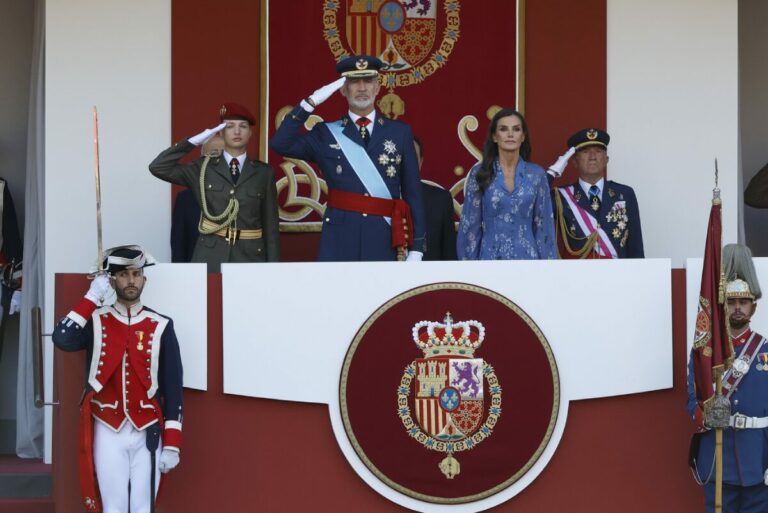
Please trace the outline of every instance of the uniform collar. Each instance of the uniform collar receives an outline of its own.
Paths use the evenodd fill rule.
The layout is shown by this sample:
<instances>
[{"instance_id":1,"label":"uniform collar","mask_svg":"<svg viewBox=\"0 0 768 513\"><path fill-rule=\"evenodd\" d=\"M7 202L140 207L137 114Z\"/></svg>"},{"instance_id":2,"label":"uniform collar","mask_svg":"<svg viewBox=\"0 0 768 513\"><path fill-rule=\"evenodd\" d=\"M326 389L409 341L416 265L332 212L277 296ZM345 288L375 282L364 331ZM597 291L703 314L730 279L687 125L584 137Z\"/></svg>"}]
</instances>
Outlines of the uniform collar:
<instances>
[{"instance_id":1,"label":"uniform collar","mask_svg":"<svg viewBox=\"0 0 768 513\"><path fill-rule=\"evenodd\" d=\"M752 329L748 328L742 334L737 337L731 337L732 342L734 346L740 346L744 344L748 340L752 333Z\"/></svg>"},{"instance_id":2,"label":"uniform collar","mask_svg":"<svg viewBox=\"0 0 768 513\"><path fill-rule=\"evenodd\" d=\"M377 114L375 109L366 116L371 122L371 123L366 126L369 134L372 134L374 127L376 119ZM349 110L348 115L354 124L356 121L362 117L356 114Z\"/></svg>"},{"instance_id":3,"label":"uniform collar","mask_svg":"<svg viewBox=\"0 0 768 513\"><path fill-rule=\"evenodd\" d=\"M580 178L579 179L579 184L585 194L589 197L589 191L593 184L587 182ZM605 182L605 178L601 178L599 181L594 184L599 190L598 194L598 198L602 200L602 198Z\"/></svg>"},{"instance_id":4,"label":"uniform collar","mask_svg":"<svg viewBox=\"0 0 768 513\"><path fill-rule=\"evenodd\" d=\"M140 301L130 306L130 310L124 305L121 303L116 301L112 306L118 313L126 317L134 317L140 313L143 309L143 305Z\"/></svg>"},{"instance_id":5,"label":"uniform collar","mask_svg":"<svg viewBox=\"0 0 768 513\"><path fill-rule=\"evenodd\" d=\"M237 159L239 164L239 168L242 172L245 162L246 158L246 154L244 153L237 157L234 157L227 152L223 150L223 156L228 167L233 157Z\"/></svg>"}]
</instances>

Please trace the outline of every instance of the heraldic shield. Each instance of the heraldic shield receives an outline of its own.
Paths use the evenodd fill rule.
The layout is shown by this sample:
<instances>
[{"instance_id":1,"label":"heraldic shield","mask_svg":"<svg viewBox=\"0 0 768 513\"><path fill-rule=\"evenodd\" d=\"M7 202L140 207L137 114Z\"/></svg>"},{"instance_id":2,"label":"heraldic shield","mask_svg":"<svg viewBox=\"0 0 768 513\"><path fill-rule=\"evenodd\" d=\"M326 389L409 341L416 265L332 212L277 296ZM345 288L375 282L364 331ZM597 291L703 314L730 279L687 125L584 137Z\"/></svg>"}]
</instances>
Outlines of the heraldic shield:
<instances>
[{"instance_id":1,"label":"heraldic shield","mask_svg":"<svg viewBox=\"0 0 768 513\"><path fill-rule=\"evenodd\" d=\"M539 458L552 435L559 407L559 380L555 361L548 343L536 324L512 301L488 289L461 283L436 283L405 292L380 307L359 330L346 355L340 382L340 408L347 436L360 459L380 480L399 492L427 502L450 504L476 501L502 491L523 476Z\"/></svg>"}]
</instances>

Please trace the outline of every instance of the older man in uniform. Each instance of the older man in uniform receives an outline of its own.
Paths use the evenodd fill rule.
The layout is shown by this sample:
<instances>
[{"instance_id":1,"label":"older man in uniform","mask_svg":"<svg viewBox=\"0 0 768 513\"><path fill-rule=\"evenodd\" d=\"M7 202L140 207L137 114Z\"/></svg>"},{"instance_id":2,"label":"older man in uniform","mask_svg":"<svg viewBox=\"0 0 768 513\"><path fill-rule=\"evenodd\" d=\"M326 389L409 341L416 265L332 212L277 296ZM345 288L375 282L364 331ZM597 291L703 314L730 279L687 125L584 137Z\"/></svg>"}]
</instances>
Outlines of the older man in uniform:
<instances>
[{"instance_id":1,"label":"older man in uniform","mask_svg":"<svg viewBox=\"0 0 768 513\"><path fill-rule=\"evenodd\" d=\"M384 117L374 109L374 101L380 89L378 77L383 62L374 57L360 55L346 58L337 63L336 70L343 77L317 90L292 110L283 120L271 142L272 149L285 156L315 162L320 168L329 188L318 259L322 261L368 261L406 259L410 261L421 261L425 248L425 222L419 173L411 128L407 124ZM339 89L348 102L349 112L338 121L317 123L310 132L302 135L299 131L314 109Z\"/></svg>"},{"instance_id":2,"label":"older man in uniform","mask_svg":"<svg viewBox=\"0 0 768 513\"><path fill-rule=\"evenodd\" d=\"M607 132L596 128L586 128L572 135L568 141L569 151L547 170L550 183L563 172L571 156L575 155L574 160L579 173L578 182L562 187L555 187L553 201L555 212L556 234L561 258L644 258L644 252L638 203L632 187L604 179L609 158L606 151L611 137Z\"/></svg>"},{"instance_id":3,"label":"older man in uniform","mask_svg":"<svg viewBox=\"0 0 768 513\"><path fill-rule=\"evenodd\" d=\"M202 213L198 228L200 233L192 258L192 262L207 262L209 272L219 272L221 262L274 262L279 260L279 224L274 171L268 164L247 157L246 152L255 120L252 114L242 105L230 103L222 105L219 113L221 124L214 128L205 130L196 136L183 140L160 153L149 166L151 173L162 180L185 186L195 191ZM205 156L188 164L183 164L179 161L196 146L203 144L220 132L223 136L225 147L222 157Z\"/></svg>"},{"instance_id":4,"label":"older man in uniform","mask_svg":"<svg viewBox=\"0 0 768 513\"><path fill-rule=\"evenodd\" d=\"M153 510L160 472L168 472L178 464L182 438L182 363L172 320L142 305L141 296L145 283L144 268L154 264L154 259L139 246L122 246L106 250L105 259L84 298L57 324L52 337L55 345L65 351L86 351L87 378L81 407L80 464L81 497L86 511L102 511L106 513L149 513ZM101 306L114 287L117 299L114 304Z\"/></svg>"},{"instance_id":5,"label":"older man in uniform","mask_svg":"<svg viewBox=\"0 0 768 513\"><path fill-rule=\"evenodd\" d=\"M730 414L729 427L723 430L723 470L722 511L729 513L755 513L768 511L768 409L768 345L765 338L751 329L750 322L756 310L756 301L762 297L750 251L746 246L732 244L724 247L722 257L727 282L725 292L728 330L735 357L733 364L723 375L723 395L730 400ZM693 472L698 482L704 485L707 512L714 512L715 483L714 461L715 431L708 428L708 417L696 399L694 368L691 357L688 368L688 411L699 432L695 437L691 452Z\"/></svg>"}]
</instances>

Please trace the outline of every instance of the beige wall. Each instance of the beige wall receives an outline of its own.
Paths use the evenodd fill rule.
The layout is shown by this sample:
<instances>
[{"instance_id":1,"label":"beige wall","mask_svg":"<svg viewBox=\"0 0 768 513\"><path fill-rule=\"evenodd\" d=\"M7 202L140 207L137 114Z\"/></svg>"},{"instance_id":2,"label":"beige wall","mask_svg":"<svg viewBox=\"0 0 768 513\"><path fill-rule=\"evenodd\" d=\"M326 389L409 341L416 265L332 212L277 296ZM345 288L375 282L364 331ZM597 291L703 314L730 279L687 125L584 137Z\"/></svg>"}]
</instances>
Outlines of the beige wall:
<instances>
[{"instance_id":1,"label":"beige wall","mask_svg":"<svg viewBox=\"0 0 768 513\"><path fill-rule=\"evenodd\" d=\"M46 215L45 238L45 322L48 333L52 329L54 277L57 272L87 272L97 255L96 234L92 110L94 105L99 108L103 217L103 241L105 247L128 243L141 243L161 261L170 261L170 185L153 178L146 167L159 151L170 144L170 24L171 0L141 0L129 3L94 0L46 0L46 28L45 205ZM53 391L48 377L46 394L49 399ZM47 434L51 432L49 415L46 419ZM46 450L50 456L50 439L47 435ZM47 363L50 370L50 349L48 345Z\"/></svg>"},{"instance_id":2,"label":"beige wall","mask_svg":"<svg viewBox=\"0 0 768 513\"><path fill-rule=\"evenodd\" d=\"M640 206L646 257L672 257L673 267L683 267L686 257L702 256L714 182L714 159L718 158L723 202L723 241L736 242L738 231L738 207L741 201L738 180L738 33L736 0L608 0L608 130L611 134L610 171L612 179L635 187Z\"/></svg>"}]
</instances>

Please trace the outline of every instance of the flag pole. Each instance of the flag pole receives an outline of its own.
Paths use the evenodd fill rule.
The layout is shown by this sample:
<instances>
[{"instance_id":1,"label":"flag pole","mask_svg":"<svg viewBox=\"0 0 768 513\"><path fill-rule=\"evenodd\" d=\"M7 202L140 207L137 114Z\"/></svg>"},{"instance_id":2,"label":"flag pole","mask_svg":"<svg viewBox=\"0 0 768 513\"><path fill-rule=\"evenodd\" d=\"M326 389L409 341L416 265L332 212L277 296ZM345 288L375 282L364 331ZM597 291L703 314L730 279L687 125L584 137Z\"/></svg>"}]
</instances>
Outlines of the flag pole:
<instances>
[{"instance_id":1,"label":"flag pole","mask_svg":"<svg viewBox=\"0 0 768 513\"><path fill-rule=\"evenodd\" d=\"M715 497L715 513L722 513L722 490L723 468L723 449L722 445L723 437L723 429L718 427L715 432L715 456L716 468ZM721 390L722 378L719 372L716 379L717 395L721 396Z\"/></svg>"},{"instance_id":2,"label":"flag pole","mask_svg":"<svg viewBox=\"0 0 768 513\"><path fill-rule=\"evenodd\" d=\"M722 513L722 490L723 468L723 429L719 426L715 431L715 462L716 466L715 499L715 513ZM720 190L718 186L719 174L717 159L715 157L715 187L713 191L712 205L721 205ZM718 288L718 302L722 304L722 307L726 316L724 297L724 288L722 268L722 263L720 277ZM722 368L716 371L716 396L722 397ZM728 323L726 320L726 336L729 336ZM722 240L716 242L721 249L722 247Z\"/></svg>"}]
</instances>

